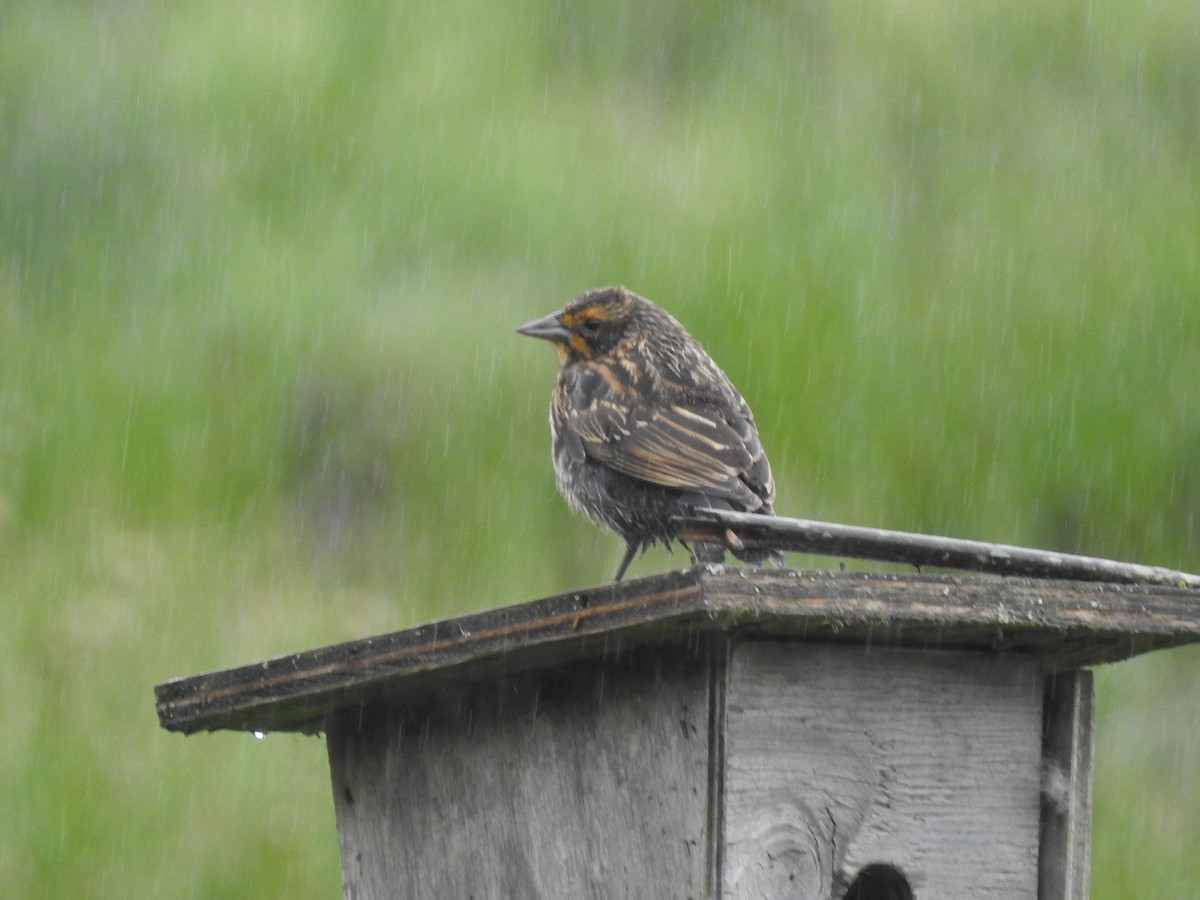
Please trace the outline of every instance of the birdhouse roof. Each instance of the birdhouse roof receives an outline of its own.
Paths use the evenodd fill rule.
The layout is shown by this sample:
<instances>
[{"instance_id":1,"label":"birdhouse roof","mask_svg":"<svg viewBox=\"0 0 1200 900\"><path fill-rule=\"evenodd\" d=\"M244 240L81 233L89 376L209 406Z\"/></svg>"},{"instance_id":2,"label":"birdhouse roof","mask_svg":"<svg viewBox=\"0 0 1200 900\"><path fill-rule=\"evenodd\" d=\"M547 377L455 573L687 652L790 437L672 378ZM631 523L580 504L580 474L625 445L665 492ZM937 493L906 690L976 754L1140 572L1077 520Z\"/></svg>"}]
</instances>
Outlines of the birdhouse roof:
<instances>
[{"instance_id":1,"label":"birdhouse roof","mask_svg":"<svg viewBox=\"0 0 1200 900\"><path fill-rule=\"evenodd\" d=\"M712 635L786 638L813 642L1037 654L1047 671L1074 669L1200 640L1200 590L1177 587L976 576L806 571L711 566L691 568L553 596L167 682L156 686L158 716L164 729L189 733L202 730L289 731L320 732L329 714L357 704L386 699L422 699L453 684L554 667L569 661L617 656L642 647L693 646Z\"/></svg>"}]
</instances>

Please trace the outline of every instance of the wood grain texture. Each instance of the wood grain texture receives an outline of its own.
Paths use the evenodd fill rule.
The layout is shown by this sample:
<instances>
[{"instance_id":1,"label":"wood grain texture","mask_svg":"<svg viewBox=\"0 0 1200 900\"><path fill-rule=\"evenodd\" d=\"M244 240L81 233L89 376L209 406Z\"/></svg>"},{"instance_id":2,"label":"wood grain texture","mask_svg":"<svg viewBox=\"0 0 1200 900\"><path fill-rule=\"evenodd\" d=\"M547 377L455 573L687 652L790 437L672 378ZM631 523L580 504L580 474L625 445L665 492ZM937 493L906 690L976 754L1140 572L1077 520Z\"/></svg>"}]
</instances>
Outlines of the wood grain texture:
<instances>
[{"instance_id":1,"label":"wood grain texture","mask_svg":"<svg viewBox=\"0 0 1200 900\"><path fill-rule=\"evenodd\" d=\"M346 898L600 898L623 897L699 898L708 895L709 843L709 686L712 671L706 652L652 659L634 656L617 663L581 666L447 692L418 707L365 708L342 713L330 725L328 741Z\"/></svg>"},{"instance_id":2,"label":"wood grain texture","mask_svg":"<svg viewBox=\"0 0 1200 900\"><path fill-rule=\"evenodd\" d=\"M901 869L920 900L975 898L1036 899L1043 678L1035 658L968 653L852 648L772 641L741 641L733 646L726 690L724 897L730 900L765 897L840 898L855 874L869 863L888 863Z\"/></svg>"},{"instance_id":3,"label":"wood grain texture","mask_svg":"<svg viewBox=\"0 0 1200 900\"><path fill-rule=\"evenodd\" d=\"M1047 678L1045 687L1043 754L1044 759L1039 872L1039 900L1087 900L1089 895L1093 738L1093 678L1089 671L1056 674Z\"/></svg>"},{"instance_id":4,"label":"wood grain texture","mask_svg":"<svg viewBox=\"0 0 1200 900\"><path fill-rule=\"evenodd\" d=\"M564 594L159 684L155 689L159 721L164 728L189 733L206 729L322 731L331 713L385 697L414 698L451 682L497 677L571 659L595 658L619 648L692 642L705 633L747 634L883 646L1024 651L1040 656L1048 670L1066 670L1200 640L1200 591L1165 587L977 577L699 567Z\"/></svg>"},{"instance_id":5,"label":"wood grain texture","mask_svg":"<svg viewBox=\"0 0 1200 900\"><path fill-rule=\"evenodd\" d=\"M1167 568L1032 548L940 536L720 509L698 509L672 518L686 540L727 544L732 533L740 547L762 550L785 550L831 556L905 563L919 567L957 569L1003 575L1118 583L1141 583L1200 589L1200 576Z\"/></svg>"}]
</instances>

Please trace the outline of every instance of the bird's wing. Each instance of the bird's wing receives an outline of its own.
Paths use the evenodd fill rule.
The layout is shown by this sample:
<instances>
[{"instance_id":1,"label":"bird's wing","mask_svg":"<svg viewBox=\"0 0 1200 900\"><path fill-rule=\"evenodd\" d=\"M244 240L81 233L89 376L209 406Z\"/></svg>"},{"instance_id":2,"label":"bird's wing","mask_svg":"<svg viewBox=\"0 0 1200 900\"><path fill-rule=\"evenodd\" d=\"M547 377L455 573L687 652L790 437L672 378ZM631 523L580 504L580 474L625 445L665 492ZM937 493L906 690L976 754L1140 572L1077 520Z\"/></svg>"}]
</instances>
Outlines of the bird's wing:
<instances>
[{"instance_id":1,"label":"bird's wing","mask_svg":"<svg viewBox=\"0 0 1200 900\"><path fill-rule=\"evenodd\" d=\"M712 407L681 402L664 405L634 405L601 400L573 416L572 425L588 456L629 476L660 485L733 501L752 512L769 504L773 490L769 468L748 409L731 422Z\"/></svg>"}]
</instances>

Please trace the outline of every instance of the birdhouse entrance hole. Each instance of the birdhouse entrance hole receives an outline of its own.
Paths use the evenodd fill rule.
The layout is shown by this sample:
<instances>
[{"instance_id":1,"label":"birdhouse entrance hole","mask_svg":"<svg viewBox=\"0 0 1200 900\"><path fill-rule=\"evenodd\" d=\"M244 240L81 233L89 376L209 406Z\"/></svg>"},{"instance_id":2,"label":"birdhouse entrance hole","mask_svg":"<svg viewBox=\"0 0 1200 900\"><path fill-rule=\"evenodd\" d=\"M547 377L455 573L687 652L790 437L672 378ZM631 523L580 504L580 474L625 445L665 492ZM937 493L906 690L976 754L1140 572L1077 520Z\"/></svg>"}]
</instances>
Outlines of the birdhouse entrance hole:
<instances>
[{"instance_id":1,"label":"birdhouse entrance hole","mask_svg":"<svg viewBox=\"0 0 1200 900\"><path fill-rule=\"evenodd\" d=\"M899 869L886 863L873 863L863 868L856 876L843 896L843 900L914 900L914 895L907 879Z\"/></svg>"}]
</instances>

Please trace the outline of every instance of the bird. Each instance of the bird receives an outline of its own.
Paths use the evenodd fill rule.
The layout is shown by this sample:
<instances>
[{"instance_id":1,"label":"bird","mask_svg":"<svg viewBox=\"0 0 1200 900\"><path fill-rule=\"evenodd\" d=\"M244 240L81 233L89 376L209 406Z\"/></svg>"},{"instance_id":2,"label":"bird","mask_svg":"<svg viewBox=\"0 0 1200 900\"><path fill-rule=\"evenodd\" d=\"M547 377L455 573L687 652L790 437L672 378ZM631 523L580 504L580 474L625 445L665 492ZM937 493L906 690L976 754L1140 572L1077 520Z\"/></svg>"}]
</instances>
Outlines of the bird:
<instances>
[{"instance_id":1,"label":"bird","mask_svg":"<svg viewBox=\"0 0 1200 900\"><path fill-rule=\"evenodd\" d=\"M693 562L723 562L726 546L744 562L784 564L778 551L745 549L730 531L725 545L684 541L671 517L702 507L774 515L775 482L749 405L713 359L673 316L649 300L619 285L585 290L560 309L516 328L519 334L550 341L555 348L560 366L550 401L551 444L556 486L572 509L622 537L626 549L612 581L620 582L634 557L658 542L669 548L677 540L692 553Z\"/></svg>"}]
</instances>

